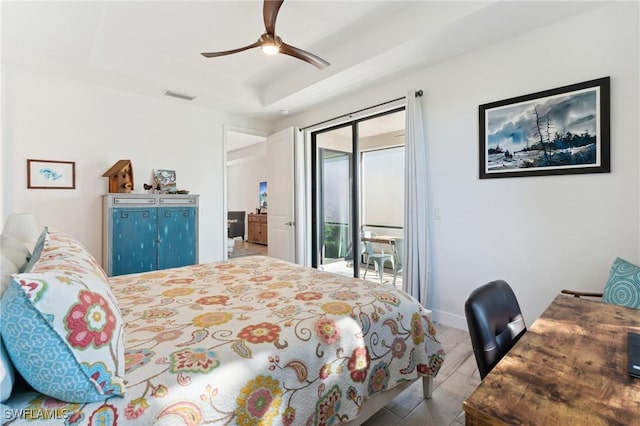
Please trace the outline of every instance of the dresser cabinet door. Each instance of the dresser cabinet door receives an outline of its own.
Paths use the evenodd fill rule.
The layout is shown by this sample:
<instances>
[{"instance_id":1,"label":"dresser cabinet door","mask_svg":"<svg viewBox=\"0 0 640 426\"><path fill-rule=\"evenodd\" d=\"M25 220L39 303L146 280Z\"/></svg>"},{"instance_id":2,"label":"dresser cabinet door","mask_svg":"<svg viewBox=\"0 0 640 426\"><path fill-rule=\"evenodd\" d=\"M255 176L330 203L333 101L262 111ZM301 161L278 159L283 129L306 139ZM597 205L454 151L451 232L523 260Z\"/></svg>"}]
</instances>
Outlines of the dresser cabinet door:
<instances>
[{"instance_id":1,"label":"dresser cabinet door","mask_svg":"<svg viewBox=\"0 0 640 426\"><path fill-rule=\"evenodd\" d=\"M156 246L157 232L157 208L112 208L112 217L113 231L111 240L113 265L112 275L119 275L156 270L157 266Z\"/></svg>"},{"instance_id":2,"label":"dresser cabinet door","mask_svg":"<svg viewBox=\"0 0 640 426\"><path fill-rule=\"evenodd\" d=\"M258 232L257 222L249 215L248 226L248 238L247 238L249 242L256 242L257 238Z\"/></svg>"},{"instance_id":3,"label":"dresser cabinet door","mask_svg":"<svg viewBox=\"0 0 640 426\"><path fill-rule=\"evenodd\" d=\"M259 242L262 244L267 245L268 240L267 231L267 225L266 221L259 223L259 231L258 229L259 237Z\"/></svg>"},{"instance_id":4,"label":"dresser cabinet door","mask_svg":"<svg viewBox=\"0 0 640 426\"><path fill-rule=\"evenodd\" d=\"M248 241L254 243L262 244L266 245L268 240L267 237L267 214L248 214Z\"/></svg>"},{"instance_id":5,"label":"dresser cabinet door","mask_svg":"<svg viewBox=\"0 0 640 426\"><path fill-rule=\"evenodd\" d=\"M158 209L158 269L164 269L196 264L196 211L195 207L162 207Z\"/></svg>"}]
</instances>

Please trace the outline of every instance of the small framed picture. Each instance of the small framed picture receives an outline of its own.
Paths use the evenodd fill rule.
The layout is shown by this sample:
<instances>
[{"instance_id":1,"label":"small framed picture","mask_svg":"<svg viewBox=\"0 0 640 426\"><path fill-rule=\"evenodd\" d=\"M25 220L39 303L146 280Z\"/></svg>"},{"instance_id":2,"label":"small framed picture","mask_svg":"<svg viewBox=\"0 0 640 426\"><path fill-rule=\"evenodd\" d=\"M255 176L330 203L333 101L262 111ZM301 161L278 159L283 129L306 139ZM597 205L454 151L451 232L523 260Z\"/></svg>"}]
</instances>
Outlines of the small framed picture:
<instances>
[{"instance_id":1,"label":"small framed picture","mask_svg":"<svg viewBox=\"0 0 640 426\"><path fill-rule=\"evenodd\" d=\"M609 77L598 79L486 104L479 106L479 179L592 173L608 173L610 169L610 108Z\"/></svg>"},{"instance_id":2,"label":"small framed picture","mask_svg":"<svg viewBox=\"0 0 640 426\"><path fill-rule=\"evenodd\" d=\"M259 200L260 212L262 213L266 213L267 211L267 183L268 182L264 181L259 183Z\"/></svg>"},{"instance_id":3,"label":"small framed picture","mask_svg":"<svg viewBox=\"0 0 640 426\"><path fill-rule=\"evenodd\" d=\"M173 194L177 192L176 179L176 170L154 169L152 173L153 173L153 180L155 189L160 193L167 194Z\"/></svg>"},{"instance_id":4,"label":"small framed picture","mask_svg":"<svg viewBox=\"0 0 640 426\"><path fill-rule=\"evenodd\" d=\"M39 160L31 159L27 159L27 187L31 189L75 189L75 162L67 161Z\"/></svg>"}]
</instances>

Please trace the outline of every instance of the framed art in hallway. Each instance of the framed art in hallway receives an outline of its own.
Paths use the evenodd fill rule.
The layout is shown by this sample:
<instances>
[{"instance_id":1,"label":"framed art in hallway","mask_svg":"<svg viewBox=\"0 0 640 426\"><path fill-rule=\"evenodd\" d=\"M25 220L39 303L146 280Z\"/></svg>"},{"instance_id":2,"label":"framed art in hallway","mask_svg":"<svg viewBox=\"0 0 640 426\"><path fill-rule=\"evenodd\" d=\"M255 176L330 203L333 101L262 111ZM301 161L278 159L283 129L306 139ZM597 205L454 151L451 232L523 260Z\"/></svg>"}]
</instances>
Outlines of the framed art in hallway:
<instances>
[{"instance_id":1,"label":"framed art in hallway","mask_svg":"<svg viewBox=\"0 0 640 426\"><path fill-rule=\"evenodd\" d=\"M493 178L594 173L610 173L610 77L602 78L485 104L479 106L479 179Z\"/></svg>"},{"instance_id":2,"label":"framed art in hallway","mask_svg":"<svg viewBox=\"0 0 640 426\"><path fill-rule=\"evenodd\" d=\"M31 189L75 189L75 162L67 161L41 160L27 159L27 187Z\"/></svg>"}]
</instances>

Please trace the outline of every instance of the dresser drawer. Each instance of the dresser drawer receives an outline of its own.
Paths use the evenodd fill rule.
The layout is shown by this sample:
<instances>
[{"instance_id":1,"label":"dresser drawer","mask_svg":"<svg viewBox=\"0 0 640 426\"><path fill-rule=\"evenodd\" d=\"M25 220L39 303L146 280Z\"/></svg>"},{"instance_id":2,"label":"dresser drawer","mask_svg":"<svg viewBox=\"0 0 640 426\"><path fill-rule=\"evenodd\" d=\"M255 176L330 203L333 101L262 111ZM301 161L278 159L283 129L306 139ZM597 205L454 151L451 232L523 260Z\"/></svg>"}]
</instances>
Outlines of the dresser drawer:
<instances>
[{"instance_id":1,"label":"dresser drawer","mask_svg":"<svg viewBox=\"0 0 640 426\"><path fill-rule=\"evenodd\" d=\"M253 222L266 223L267 221L267 215L261 214L249 214L249 222Z\"/></svg>"}]
</instances>

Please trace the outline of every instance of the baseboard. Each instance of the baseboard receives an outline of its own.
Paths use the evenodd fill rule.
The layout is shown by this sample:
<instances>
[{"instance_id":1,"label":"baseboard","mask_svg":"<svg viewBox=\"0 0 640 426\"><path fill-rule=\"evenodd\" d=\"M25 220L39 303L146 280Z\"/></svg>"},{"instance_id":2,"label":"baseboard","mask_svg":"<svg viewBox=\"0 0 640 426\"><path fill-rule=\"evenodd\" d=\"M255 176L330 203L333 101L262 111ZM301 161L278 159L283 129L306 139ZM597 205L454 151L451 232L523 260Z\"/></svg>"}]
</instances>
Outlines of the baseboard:
<instances>
[{"instance_id":1,"label":"baseboard","mask_svg":"<svg viewBox=\"0 0 640 426\"><path fill-rule=\"evenodd\" d=\"M437 310L433 310L431 317L434 321L443 325L455 328L462 330L467 330L467 325L466 318L463 316L453 314Z\"/></svg>"}]
</instances>

